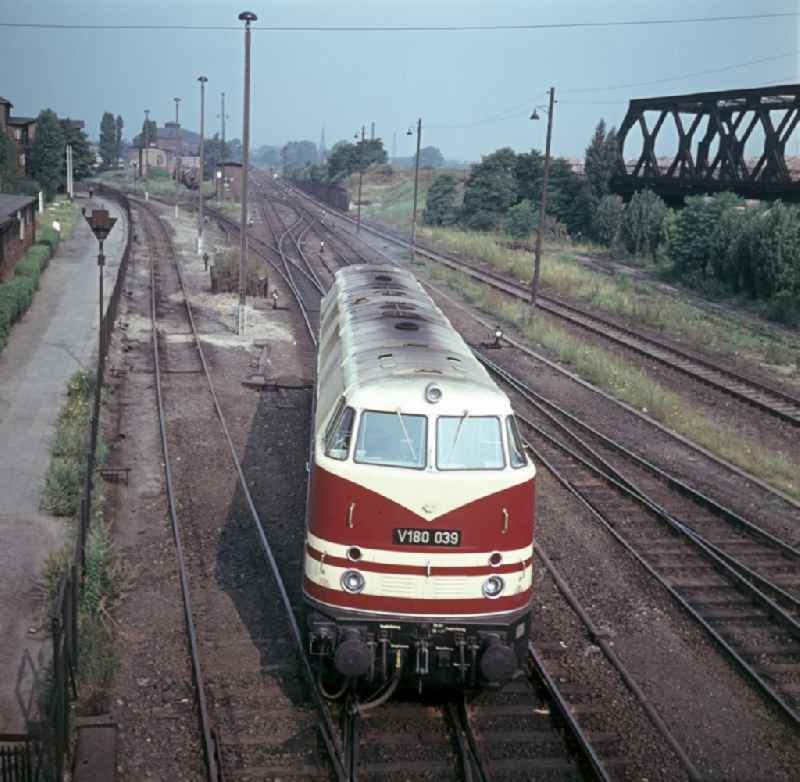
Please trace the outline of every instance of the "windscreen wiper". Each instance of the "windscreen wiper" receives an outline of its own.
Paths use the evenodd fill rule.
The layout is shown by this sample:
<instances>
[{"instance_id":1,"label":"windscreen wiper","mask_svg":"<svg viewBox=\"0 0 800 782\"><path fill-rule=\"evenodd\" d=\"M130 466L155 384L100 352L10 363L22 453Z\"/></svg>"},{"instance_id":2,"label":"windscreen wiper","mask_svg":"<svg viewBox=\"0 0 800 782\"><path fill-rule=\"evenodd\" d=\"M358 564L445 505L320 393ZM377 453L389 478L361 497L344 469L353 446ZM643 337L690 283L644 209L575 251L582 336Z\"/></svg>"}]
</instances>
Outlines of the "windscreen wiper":
<instances>
[{"instance_id":1,"label":"windscreen wiper","mask_svg":"<svg viewBox=\"0 0 800 782\"><path fill-rule=\"evenodd\" d=\"M409 434L407 430L401 413L398 407L395 412L398 417L404 435L405 441L411 453L413 461L416 463L417 461L417 457Z\"/></svg>"}]
</instances>

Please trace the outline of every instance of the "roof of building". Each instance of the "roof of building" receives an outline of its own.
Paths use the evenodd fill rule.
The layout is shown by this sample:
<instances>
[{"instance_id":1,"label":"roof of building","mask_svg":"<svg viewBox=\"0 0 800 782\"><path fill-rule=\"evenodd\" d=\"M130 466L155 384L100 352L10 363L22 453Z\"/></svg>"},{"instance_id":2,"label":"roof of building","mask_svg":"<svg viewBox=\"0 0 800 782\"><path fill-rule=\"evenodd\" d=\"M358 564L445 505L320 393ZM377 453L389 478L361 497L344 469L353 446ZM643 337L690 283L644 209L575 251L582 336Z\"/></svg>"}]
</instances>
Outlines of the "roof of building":
<instances>
[{"instance_id":1,"label":"roof of building","mask_svg":"<svg viewBox=\"0 0 800 782\"><path fill-rule=\"evenodd\" d=\"M224 167L242 167L242 163L237 161L226 161L221 164Z\"/></svg>"},{"instance_id":2,"label":"roof of building","mask_svg":"<svg viewBox=\"0 0 800 782\"><path fill-rule=\"evenodd\" d=\"M165 140L177 139L179 133L182 141L186 143L194 143L199 144L200 140L200 134L193 131L176 125L174 123L168 123L164 128L157 128L157 138Z\"/></svg>"},{"instance_id":3,"label":"roof of building","mask_svg":"<svg viewBox=\"0 0 800 782\"><path fill-rule=\"evenodd\" d=\"M35 202L35 197L20 195L0 194L0 228L15 217L17 211Z\"/></svg>"},{"instance_id":4,"label":"roof of building","mask_svg":"<svg viewBox=\"0 0 800 782\"><path fill-rule=\"evenodd\" d=\"M13 104L8 100L1 96L0 97L0 104L5 104L13 107Z\"/></svg>"},{"instance_id":5,"label":"roof of building","mask_svg":"<svg viewBox=\"0 0 800 782\"><path fill-rule=\"evenodd\" d=\"M27 125L35 123L37 121L36 118L25 117L17 116L10 116L7 121L9 125Z\"/></svg>"}]
</instances>

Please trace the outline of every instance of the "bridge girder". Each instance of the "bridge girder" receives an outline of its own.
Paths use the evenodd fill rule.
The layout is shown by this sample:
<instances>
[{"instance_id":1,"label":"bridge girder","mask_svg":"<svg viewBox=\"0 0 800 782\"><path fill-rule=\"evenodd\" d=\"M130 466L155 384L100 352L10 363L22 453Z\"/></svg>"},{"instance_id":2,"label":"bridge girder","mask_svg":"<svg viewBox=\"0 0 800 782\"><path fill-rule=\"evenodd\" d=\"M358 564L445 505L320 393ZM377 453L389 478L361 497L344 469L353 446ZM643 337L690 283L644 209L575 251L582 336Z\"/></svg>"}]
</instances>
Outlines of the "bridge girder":
<instances>
[{"instance_id":1,"label":"bridge girder","mask_svg":"<svg viewBox=\"0 0 800 782\"><path fill-rule=\"evenodd\" d=\"M612 190L625 196L647 186L671 201L689 195L730 190L748 198L800 200L800 176L793 174L787 164L785 152L788 141L800 122L800 84L752 89L731 90L656 97L631 100L625 117L618 131L617 171L612 181ZM668 164L661 163L654 152L658 136L668 120L672 121L678 136L678 148ZM641 130L643 142L640 154L633 165L626 164L623 153L626 137L637 124ZM755 129L760 126L765 140L759 157L747 161L744 154L745 146ZM646 112L659 112L651 129L645 116ZM698 139L694 137L705 118L705 128ZM716 152L712 157L711 150L716 140ZM779 120L775 112L784 112Z\"/></svg>"}]
</instances>

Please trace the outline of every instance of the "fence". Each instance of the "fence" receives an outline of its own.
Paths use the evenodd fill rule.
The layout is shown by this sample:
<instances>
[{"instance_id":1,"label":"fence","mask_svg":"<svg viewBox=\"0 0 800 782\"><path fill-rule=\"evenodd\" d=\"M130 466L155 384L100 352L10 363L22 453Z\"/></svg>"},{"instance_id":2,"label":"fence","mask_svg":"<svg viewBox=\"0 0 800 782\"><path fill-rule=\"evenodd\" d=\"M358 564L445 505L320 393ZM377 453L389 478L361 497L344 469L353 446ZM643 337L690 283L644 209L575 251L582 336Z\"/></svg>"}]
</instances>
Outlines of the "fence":
<instances>
[{"instance_id":1,"label":"fence","mask_svg":"<svg viewBox=\"0 0 800 782\"><path fill-rule=\"evenodd\" d=\"M40 730L26 735L0 735L0 782L36 782L46 779L61 782L64 778L65 763L70 754L70 702L77 694L77 670L79 651L79 599L85 564L85 551L91 520L101 399L108 348L115 326L119 303L129 263L133 231L129 200L123 193L97 187L96 194L109 196L118 202L126 217L128 229L123 253L111 295L100 320L98 356L92 410L90 436L86 454L86 473L80 506L75 553L67 570L60 578L51 615L52 673L48 704L44 709Z\"/></svg>"},{"instance_id":2,"label":"fence","mask_svg":"<svg viewBox=\"0 0 800 782\"><path fill-rule=\"evenodd\" d=\"M310 180L305 180L291 179L292 183L297 187L307 193L337 209L344 212L348 212L350 205L350 197L348 192L344 187L337 185L331 185Z\"/></svg>"}]
</instances>

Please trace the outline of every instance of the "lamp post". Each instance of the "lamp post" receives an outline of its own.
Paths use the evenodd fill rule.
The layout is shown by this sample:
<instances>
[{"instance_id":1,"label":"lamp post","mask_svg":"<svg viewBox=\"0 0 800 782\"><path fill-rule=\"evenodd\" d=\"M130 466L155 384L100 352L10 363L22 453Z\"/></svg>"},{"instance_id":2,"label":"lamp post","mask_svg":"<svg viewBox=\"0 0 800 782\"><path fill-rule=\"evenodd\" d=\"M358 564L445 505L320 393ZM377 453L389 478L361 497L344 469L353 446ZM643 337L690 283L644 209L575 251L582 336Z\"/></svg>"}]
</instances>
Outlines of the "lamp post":
<instances>
[{"instance_id":1,"label":"lamp post","mask_svg":"<svg viewBox=\"0 0 800 782\"><path fill-rule=\"evenodd\" d=\"M176 97L174 98L175 104L176 139L176 154L175 175L176 189L180 182L181 145L181 136L179 118L179 105L182 98ZM176 192L176 205L177 203L177 190Z\"/></svg>"},{"instance_id":2,"label":"lamp post","mask_svg":"<svg viewBox=\"0 0 800 782\"><path fill-rule=\"evenodd\" d=\"M416 227L418 192L418 186L420 159L421 131L422 130L421 121L419 117L416 132L416 150L415 169L411 232L411 257L412 263L415 259L415 249ZM413 135L413 131L409 129L406 135Z\"/></svg>"},{"instance_id":3,"label":"lamp post","mask_svg":"<svg viewBox=\"0 0 800 782\"><path fill-rule=\"evenodd\" d=\"M546 111L548 118L541 198L534 257L534 267L531 285L531 307L535 307L540 274L541 256L546 206L549 171L553 113L555 100L553 86L549 90L549 105ZM530 120L539 120L537 108L544 108L536 106L533 110Z\"/></svg>"},{"instance_id":4,"label":"lamp post","mask_svg":"<svg viewBox=\"0 0 800 782\"><path fill-rule=\"evenodd\" d=\"M361 146L359 156L359 177L358 192L357 215L357 233L360 233L361 219L361 200L362 192L363 170L363 164L365 141L365 126L362 124L361 135ZM358 134L356 133L353 138L358 138Z\"/></svg>"},{"instance_id":5,"label":"lamp post","mask_svg":"<svg viewBox=\"0 0 800 782\"><path fill-rule=\"evenodd\" d=\"M197 240L197 253L202 256L203 252L203 237L204 203L202 188L204 177L204 93L205 85L208 80L206 76L199 76L198 80L200 84L201 105L200 120L199 172L198 195L198 217Z\"/></svg>"},{"instance_id":6,"label":"lamp post","mask_svg":"<svg viewBox=\"0 0 800 782\"><path fill-rule=\"evenodd\" d=\"M245 329L246 299L247 232L247 205L248 183L250 104L250 23L257 20L256 14L247 11L239 14L238 19L245 22L245 55L244 78L244 105L243 128L241 215L240 235L241 239L239 273L239 305L238 334L244 337Z\"/></svg>"},{"instance_id":7,"label":"lamp post","mask_svg":"<svg viewBox=\"0 0 800 782\"><path fill-rule=\"evenodd\" d=\"M116 222L116 218L110 217L107 210L97 209L92 211L91 216L87 215L85 208L81 211L99 243L98 262L99 278L99 312L98 371L104 356L104 334L103 311L104 302L103 279L103 269L105 262L105 257L103 251L103 244Z\"/></svg>"},{"instance_id":8,"label":"lamp post","mask_svg":"<svg viewBox=\"0 0 800 782\"><path fill-rule=\"evenodd\" d=\"M142 172L145 179L146 179L149 173L148 157L149 153L149 118L150 110L145 110L144 141L144 156L142 164Z\"/></svg>"}]
</instances>

